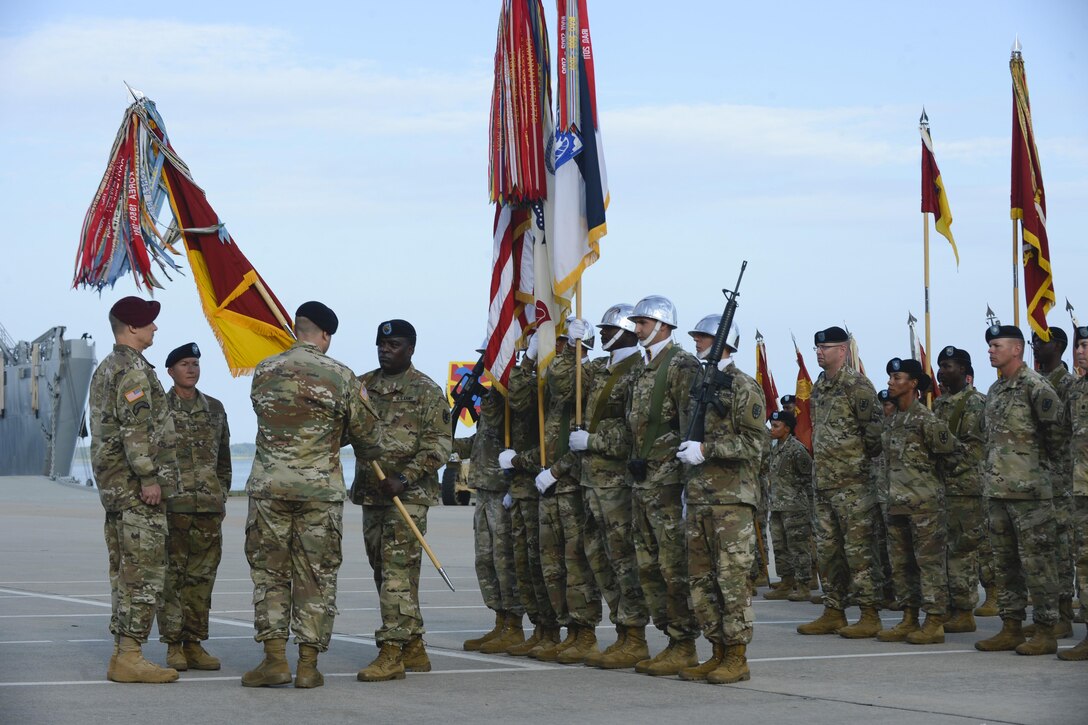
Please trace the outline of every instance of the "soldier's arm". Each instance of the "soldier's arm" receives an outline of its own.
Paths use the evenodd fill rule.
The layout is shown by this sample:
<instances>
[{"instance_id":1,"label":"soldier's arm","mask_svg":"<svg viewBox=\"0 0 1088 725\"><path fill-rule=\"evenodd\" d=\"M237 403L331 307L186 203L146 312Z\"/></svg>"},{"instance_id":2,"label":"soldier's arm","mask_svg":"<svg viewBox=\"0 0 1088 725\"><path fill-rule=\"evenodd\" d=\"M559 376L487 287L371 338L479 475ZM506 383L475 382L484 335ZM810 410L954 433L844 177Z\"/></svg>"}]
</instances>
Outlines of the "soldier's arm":
<instances>
[{"instance_id":1,"label":"soldier's arm","mask_svg":"<svg viewBox=\"0 0 1088 725\"><path fill-rule=\"evenodd\" d=\"M411 460L400 472L410 481L419 481L429 476L433 476L438 470L449 459L452 448L451 430L448 422L449 410L439 388L434 385L428 385L421 393L421 428L419 434L417 451Z\"/></svg>"},{"instance_id":2,"label":"soldier's arm","mask_svg":"<svg viewBox=\"0 0 1088 725\"><path fill-rule=\"evenodd\" d=\"M985 435L983 427L983 418L984 402L979 400L975 403L973 399L968 401L961 419L959 440L962 445L959 453L951 470L951 475L958 476L976 467L981 460L984 452Z\"/></svg>"},{"instance_id":3,"label":"soldier's arm","mask_svg":"<svg viewBox=\"0 0 1088 725\"><path fill-rule=\"evenodd\" d=\"M126 460L132 469L141 480L141 486L146 487L157 485L158 468L155 462L156 454L151 427L154 412L151 407L151 394L150 381L143 370L134 369L128 371L118 382L114 404L117 417L120 423L121 438Z\"/></svg>"},{"instance_id":4,"label":"soldier's arm","mask_svg":"<svg viewBox=\"0 0 1088 725\"><path fill-rule=\"evenodd\" d=\"M357 458L375 460L381 457L384 428L380 418L369 398L365 384L351 376L348 381L349 399L347 429L347 440L355 449Z\"/></svg>"},{"instance_id":5,"label":"soldier's arm","mask_svg":"<svg viewBox=\"0 0 1088 725\"><path fill-rule=\"evenodd\" d=\"M1061 398L1050 384L1037 385L1031 395L1033 413L1041 432L1044 444L1050 459L1057 459L1068 447L1068 436L1066 427L1064 423L1065 418Z\"/></svg>"},{"instance_id":6,"label":"soldier's arm","mask_svg":"<svg viewBox=\"0 0 1088 725\"><path fill-rule=\"evenodd\" d=\"M793 469L799 480L804 480L806 488L811 487L812 471L812 458L803 444L795 446L791 446L792 461L791 462Z\"/></svg>"},{"instance_id":7,"label":"soldier's arm","mask_svg":"<svg viewBox=\"0 0 1088 725\"><path fill-rule=\"evenodd\" d=\"M595 431L590 434L588 441L588 451L610 458L626 460L630 458L633 439L626 418L605 418L600 421ZM612 396L620 396L626 402L629 396L629 389L631 382L630 376L618 382L612 392ZM607 401L601 403L607 404Z\"/></svg>"},{"instance_id":8,"label":"soldier's arm","mask_svg":"<svg viewBox=\"0 0 1088 725\"><path fill-rule=\"evenodd\" d=\"M463 460L470 460L472 455L472 450L477 433L471 435L466 437L456 438L452 439L452 451L458 455Z\"/></svg>"},{"instance_id":9,"label":"soldier's arm","mask_svg":"<svg viewBox=\"0 0 1088 725\"><path fill-rule=\"evenodd\" d=\"M685 435L690 424L691 402L691 390L701 366L697 360L691 357L685 356L680 364L673 365L667 377L667 383L669 387L669 394L673 401L679 416L680 432L681 436Z\"/></svg>"},{"instance_id":10,"label":"soldier's arm","mask_svg":"<svg viewBox=\"0 0 1088 725\"><path fill-rule=\"evenodd\" d=\"M228 420L224 409L223 414L223 429L217 454L216 475L220 483L220 487L224 494L230 490L232 482L232 464L230 446L230 434Z\"/></svg>"},{"instance_id":11,"label":"soldier's arm","mask_svg":"<svg viewBox=\"0 0 1088 725\"><path fill-rule=\"evenodd\" d=\"M734 399L735 410L725 412L735 418L736 434L726 436L721 426L707 427L703 443L703 454L707 459L759 461L762 473L763 443L765 432L765 403L762 392L745 381L735 378Z\"/></svg>"},{"instance_id":12,"label":"soldier's arm","mask_svg":"<svg viewBox=\"0 0 1088 725\"><path fill-rule=\"evenodd\" d=\"M512 411L519 413L525 413L536 409L536 388L537 384L534 364L525 357L521 364L514 367L511 371L508 388L510 396L510 406Z\"/></svg>"},{"instance_id":13,"label":"soldier's arm","mask_svg":"<svg viewBox=\"0 0 1088 725\"><path fill-rule=\"evenodd\" d=\"M882 450L882 439L883 427L881 423L882 408L878 403L875 391L871 383L864 379L851 390L852 406L857 422L858 428L863 438L867 456L871 458L880 454Z\"/></svg>"},{"instance_id":14,"label":"soldier's arm","mask_svg":"<svg viewBox=\"0 0 1088 725\"><path fill-rule=\"evenodd\" d=\"M935 416L929 416L923 426L923 434L927 448L932 454L940 456L949 456L951 461L953 454L958 454L962 446L949 429L945 422Z\"/></svg>"},{"instance_id":15,"label":"soldier's arm","mask_svg":"<svg viewBox=\"0 0 1088 725\"><path fill-rule=\"evenodd\" d=\"M518 451L512 462L515 469L534 473L540 471L540 447L538 445L523 451Z\"/></svg>"}]
</instances>

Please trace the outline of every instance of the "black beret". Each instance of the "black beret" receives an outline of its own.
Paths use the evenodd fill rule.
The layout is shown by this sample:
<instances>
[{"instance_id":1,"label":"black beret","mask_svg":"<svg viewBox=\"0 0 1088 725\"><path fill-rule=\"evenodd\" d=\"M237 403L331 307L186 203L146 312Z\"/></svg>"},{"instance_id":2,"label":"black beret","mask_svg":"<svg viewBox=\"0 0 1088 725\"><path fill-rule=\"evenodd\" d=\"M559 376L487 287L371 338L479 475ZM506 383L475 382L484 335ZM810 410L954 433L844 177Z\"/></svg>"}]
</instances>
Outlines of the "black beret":
<instances>
[{"instance_id":1,"label":"black beret","mask_svg":"<svg viewBox=\"0 0 1088 725\"><path fill-rule=\"evenodd\" d=\"M1056 341L1061 342L1063 346L1068 346L1068 337L1065 331L1061 327L1049 326L1050 337L1050 341ZM1036 339L1041 339L1037 332L1033 332L1033 344Z\"/></svg>"},{"instance_id":2,"label":"black beret","mask_svg":"<svg viewBox=\"0 0 1088 725\"><path fill-rule=\"evenodd\" d=\"M1010 325L1002 325L994 324L987 329L984 340L988 343L995 339L1009 338L1018 340L1022 342L1025 340L1022 331L1018 327Z\"/></svg>"},{"instance_id":3,"label":"black beret","mask_svg":"<svg viewBox=\"0 0 1088 725\"><path fill-rule=\"evenodd\" d=\"M152 300L148 301L135 296L127 296L118 301L111 307L110 314L125 324L139 328L149 325L156 319L160 311L161 306L159 302Z\"/></svg>"},{"instance_id":4,"label":"black beret","mask_svg":"<svg viewBox=\"0 0 1088 725\"><path fill-rule=\"evenodd\" d=\"M302 304L296 311L296 317L304 317L308 319L312 322L319 328L330 335L334 335L338 328L338 318L332 309L320 302L316 301L309 301Z\"/></svg>"},{"instance_id":5,"label":"black beret","mask_svg":"<svg viewBox=\"0 0 1088 725\"><path fill-rule=\"evenodd\" d=\"M1074 338L1075 342L1079 342L1081 340L1088 339L1088 326L1078 326L1074 331Z\"/></svg>"},{"instance_id":6,"label":"black beret","mask_svg":"<svg viewBox=\"0 0 1088 725\"><path fill-rule=\"evenodd\" d=\"M849 337L847 332L841 327L833 326L814 334L814 340L815 344L832 344L848 342Z\"/></svg>"},{"instance_id":7,"label":"black beret","mask_svg":"<svg viewBox=\"0 0 1088 725\"><path fill-rule=\"evenodd\" d=\"M201 355L199 348L195 342L190 342L176 348L169 353L166 359L165 365L168 369L181 360L187 358L195 358L199 359Z\"/></svg>"},{"instance_id":8,"label":"black beret","mask_svg":"<svg viewBox=\"0 0 1088 725\"><path fill-rule=\"evenodd\" d=\"M791 394L786 394L779 399L782 404L796 404L796 396Z\"/></svg>"},{"instance_id":9,"label":"black beret","mask_svg":"<svg viewBox=\"0 0 1088 725\"><path fill-rule=\"evenodd\" d=\"M796 426L796 417L792 413L785 411L774 411L771 415L770 419L773 421L778 421L788 426L792 432Z\"/></svg>"},{"instance_id":10,"label":"black beret","mask_svg":"<svg viewBox=\"0 0 1088 725\"><path fill-rule=\"evenodd\" d=\"M968 351L951 346L947 346L940 351L937 359L938 365L945 360L952 360L961 362L969 366L972 361Z\"/></svg>"},{"instance_id":11,"label":"black beret","mask_svg":"<svg viewBox=\"0 0 1088 725\"><path fill-rule=\"evenodd\" d=\"M416 331L413 325L407 321L402 319L393 319L378 324L375 345L379 344L383 339L392 338L407 338L413 345L416 341Z\"/></svg>"},{"instance_id":12,"label":"black beret","mask_svg":"<svg viewBox=\"0 0 1088 725\"><path fill-rule=\"evenodd\" d=\"M886 389L882 389L884 390L879 391L877 395L879 402L883 404L888 403L893 403L895 402L891 399L889 391Z\"/></svg>"},{"instance_id":13,"label":"black beret","mask_svg":"<svg viewBox=\"0 0 1088 725\"><path fill-rule=\"evenodd\" d=\"M918 390L924 392L929 389L931 382L930 377L923 371L921 363L917 360L909 358L904 360L903 358L893 358L887 363L886 370L887 374L900 373L905 373L911 378L918 381Z\"/></svg>"}]
</instances>

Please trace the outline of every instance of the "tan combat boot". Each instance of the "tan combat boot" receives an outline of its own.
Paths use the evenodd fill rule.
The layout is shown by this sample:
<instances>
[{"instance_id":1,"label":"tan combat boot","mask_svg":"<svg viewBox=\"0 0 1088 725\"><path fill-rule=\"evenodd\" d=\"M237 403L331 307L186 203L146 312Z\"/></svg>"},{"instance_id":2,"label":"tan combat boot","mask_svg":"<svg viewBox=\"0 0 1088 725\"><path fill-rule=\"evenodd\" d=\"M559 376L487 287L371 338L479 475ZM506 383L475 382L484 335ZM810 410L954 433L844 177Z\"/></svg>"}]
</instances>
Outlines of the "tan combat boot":
<instances>
[{"instance_id":1,"label":"tan combat boot","mask_svg":"<svg viewBox=\"0 0 1088 725\"><path fill-rule=\"evenodd\" d=\"M297 665L294 686L300 689L309 689L323 686L324 682L323 675L317 670L317 663L319 651L316 646L305 644L299 644L299 657Z\"/></svg>"},{"instance_id":2,"label":"tan combat boot","mask_svg":"<svg viewBox=\"0 0 1088 725\"><path fill-rule=\"evenodd\" d=\"M478 651L483 644L497 637L501 636L505 623L505 613L500 611L496 611L495 616L495 624L493 629L486 633L481 637L464 641L463 645L463 649L467 651Z\"/></svg>"},{"instance_id":3,"label":"tan combat boot","mask_svg":"<svg viewBox=\"0 0 1088 725\"><path fill-rule=\"evenodd\" d=\"M532 635L527 639L520 643L507 647L506 654L513 656L527 656L536 646L541 640L544 629L541 625L537 624Z\"/></svg>"},{"instance_id":4,"label":"tan combat boot","mask_svg":"<svg viewBox=\"0 0 1088 725\"><path fill-rule=\"evenodd\" d=\"M588 654L583 660L583 664L588 667L599 667L601 661L604 657L612 654L622 647L626 637L626 626L617 623L616 628L616 640L604 650Z\"/></svg>"},{"instance_id":5,"label":"tan combat boot","mask_svg":"<svg viewBox=\"0 0 1088 725\"><path fill-rule=\"evenodd\" d=\"M119 651L110 676L111 681L127 683L167 683L177 681L178 673L175 669L161 667L148 661L143 657L140 642L130 637L121 636L119 642Z\"/></svg>"},{"instance_id":6,"label":"tan combat boot","mask_svg":"<svg viewBox=\"0 0 1088 725\"><path fill-rule=\"evenodd\" d=\"M567 636L563 641L546 648L536 651L531 652L529 656L540 661L551 662L555 662L560 652L573 645L578 635L579 625L572 623L567 626Z\"/></svg>"},{"instance_id":7,"label":"tan combat boot","mask_svg":"<svg viewBox=\"0 0 1088 725\"><path fill-rule=\"evenodd\" d=\"M1054 626L1036 623L1035 630L1031 639L1016 646L1015 651L1018 654L1028 656L1034 656L1046 654L1055 654L1057 651L1057 643L1054 633Z\"/></svg>"},{"instance_id":8,"label":"tan combat boot","mask_svg":"<svg viewBox=\"0 0 1088 725\"><path fill-rule=\"evenodd\" d=\"M650 658L645 633L645 626L639 627L626 627L623 642L616 650L599 658L596 666L602 669L625 669L634 667L639 663Z\"/></svg>"},{"instance_id":9,"label":"tan combat boot","mask_svg":"<svg viewBox=\"0 0 1088 725\"><path fill-rule=\"evenodd\" d=\"M1069 638L1073 637L1073 626L1074 614L1071 598L1063 598L1059 599L1059 620L1054 627L1054 636L1056 639Z\"/></svg>"},{"instance_id":10,"label":"tan combat boot","mask_svg":"<svg viewBox=\"0 0 1088 725\"><path fill-rule=\"evenodd\" d=\"M1088 635L1085 639L1070 649L1057 653L1058 658L1065 661L1081 661L1088 660Z\"/></svg>"},{"instance_id":11,"label":"tan combat boot","mask_svg":"<svg viewBox=\"0 0 1088 725\"><path fill-rule=\"evenodd\" d=\"M525 639L523 627L523 615L507 613L502 631L500 635L481 645L478 651L485 654L496 654L505 653L509 647L523 643Z\"/></svg>"},{"instance_id":12,"label":"tan combat boot","mask_svg":"<svg viewBox=\"0 0 1088 725\"><path fill-rule=\"evenodd\" d=\"M806 635L816 635L833 634L848 624L843 610L825 606L824 610L820 617L811 622L799 625L796 629L799 634Z\"/></svg>"},{"instance_id":13,"label":"tan combat boot","mask_svg":"<svg viewBox=\"0 0 1088 725\"><path fill-rule=\"evenodd\" d=\"M985 594L984 601L973 612L976 617L993 617L999 615L998 600L996 585L984 588Z\"/></svg>"},{"instance_id":14,"label":"tan combat boot","mask_svg":"<svg viewBox=\"0 0 1088 725\"><path fill-rule=\"evenodd\" d=\"M113 681L113 674L119 652L119 636L115 635L112 653L109 662L107 670L107 679Z\"/></svg>"},{"instance_id":15,"label":"tan combat boot","mask_svg":"<svg viewBox=\"0 0 1088 725\"><path fill-rule=\"evenodd\" d=\"M643 666L643 673L652 676L675 676L684 669L698 665L698 659L694 640L672 640L671 646ZM640 661L639 665L644 665Z\"/></svg>"},{"instance_id":16,"label":"tan combat boot","mask_svg":"<svg viewBox=\"0 0 1088 725\"><path fill-rule=\"evenodd\" d=\"M190 669L205 671L215 671L221 669L221 663L219 659L211 655L204 649L199 641L186 641L183 646L182 649L187 665Z\"/></svg>"},{"instance_id":17,"label":"tan combat boot","mask_svg":"<svg viewBox=\"0 0 1088 725\"><path fill-rule=\"evenodd\" d=\"M528 652L527 656L534 659L542 652L553 648L559 644L561 639L561 628L557 625L542 627L541 637L537 644Z\"/></svg>"},{"instance_id":18,"label":"tan combat boot","mask_svg":"<svg viewBox=\"0 0 1088 725\"><path fill-rule=\"evenodd\" d=\"M944 643L945 639L945 634L944 623L946 618L942 615L934 615L927 612L924 624L920 629L909 634L906 638L907 643L918 645L935 644Z\"/></svg>"},{"instance_id":19,"label":"tan combat boot","mask_svg":"<svg viewBox=\"0 0 1088 725\"><path fill-rule=\"evenodd\" d=\"M713 684L731 684L736 682L750 680L750 672L747 664L745 644L729 645L719 667L708 674L706 678L707 682Z\"/></svg>"},{"instance_id":20,"label":"tan combat boot","mask_svg":"<svg viewBox=\"0 0 1088 725\"><path fill-rule=\"evenodd\" d=\"M952 609L951 617L944 623L944 629L946 633L965 633L976 632L977 626L972 609L960 610L962 609Z\"/></svg>"},{"instance_id":21,"label":"tan combat boot","mask_svg":"<svg viewBox=\"0 0 1088 725\"><path fill-rule=\"evenodd\" d=\"M752 581L753 585L757 587L764 586L770 586L769 582L769 578L767 574L762 573Z\"/></svg>"},{"instance_id":22,"label":"tan combat boot","mask_svg":"<svg viewBox=\"0 0 1088 725\"><path fill-rule=\"evenodd\" d=\"M183 650L183 643L178 642L176 643L168 643L166 662L167 666L174 669L179 672L188 670L188 663Z\"/></svg>"},{"instance_id":23,"label":"tan combat boot","mask_svg":"<svg viewBox=\"0 0 1088 725\"><path fill-rule=\"evenodd\" d=\"M918 609L911 607L904 607L902 620L891 628L880 631L876 636L877 640L883 642L899 642L906 641L908 635L919 630L918 615Z\"/></svg>"},{"instance_id":24,"label":"tan combat boot","mask_svg":"<svg viewBox=\"0 0 1088 725\"><path fill-rule=\"evenodd\" d=\"M882 623L880 619L878 610L874 607L861 607L861 616L858 622L852 625L849 625L838 630L838 634L844 638L855 639L875 637L882 629Z\"/></svg>"},{"instance_id":25,"label":"tan combat boot","mask_svg":"<svg viewBox=\"0 0 1088 725\"><path fill-rule=\"evenodd\" d=\"M811 590L808 584L802 581L798 581L793 589L789 592L787 599L792 602L809 602L811 598Z\"/></svg>"},{"instance_id":26,"label":"tan combat boot","mask_svg":"<svg viewBox=\"0 0 1088 725\"><path fill-rule=\"evenodd\" d=\"M809 601L814 604L822 604L824 600L822 592L818 590L813 590L813 593Z\"/></svg>"},{"instance_id":27,"label":"tan combat boot","mask_svg":"<svg viewBox=\"0 0 1088 725\"><path fill-rule=\"evenodd\" d=\"M420 635L416 635L411 638L402 650L401 657L404 668L406 672L431 672L431 667L429 657L425 649L425 644Z\"/></svg>"},{"instance_id":28,"label":"tan combat boot","mask_svg":"<svg viewBox=\"0 0 1088 725\"><path fill-rule=\"evenodd\" d=\"M255 669L245 673L241 680L243 686L250 687L260 687L287 684L291 682L292 678L288 662L285 655L286 639L270 639L263 642L265 656L263 660Z\"/></svg>"},{"instance_id":29,"label":"tan combat boot","mask_svg":"<svg viewBox=\"0 0 1088 725\"><path fill-rule=\"evenodd\" d=\"M1022 621L1011 618L1005 618L1001 631L993 637L978 641L974 644L975 648L981 651L1012 651L1026 640L1022 632Z\"/></svg>"},{"instance_id":30,"label":"tan combat boot","mask_svg":"<svg viewBox=\"0 0 1088 725\"><path fill-rule=\"evenodd\" d=\"M712 656L706 661L693 667L686 668L680 671L679 678L686 681L705 681L709 673L717 669L721 664L725 656L726 648L724 644L716 643L712 643L713 647L712 652Z\"/></svg>"},{"instance_id":31,"label":"tan combat boot","mask_svg":"<svg viewBox=\"0 0 1088 725\"><path fill-rule=\"evenodd\" d=\"M777 586L773 587L762 595L765 600L787 600L796 585L796 580L792 577L788 577L782 579Z\"/></svg>"},{"instance_id":32,"label":"tan combat boot","mask_svg":"<svg viewBox=\"0 0 1088 725\"><path fill-rule=\"evenodd\" d=\"M357 680L364 682L376 682L406 679L405 669L402 659L402 650L398 644L391 642L383 642L378 655L368 666L357 673Z\"/></svg>"},{"instance_id":33,"label":"tan combat boot","mask_svg":"<svg viewBox=\"0 0 1088 725\"><path fill-rule=\"evenodd\" d=\"M599 653L594 626L579 626L577 635L574 642L557 654L556 662L560 664L582 664L587 656Z\"/></svg>"}]
</instances>

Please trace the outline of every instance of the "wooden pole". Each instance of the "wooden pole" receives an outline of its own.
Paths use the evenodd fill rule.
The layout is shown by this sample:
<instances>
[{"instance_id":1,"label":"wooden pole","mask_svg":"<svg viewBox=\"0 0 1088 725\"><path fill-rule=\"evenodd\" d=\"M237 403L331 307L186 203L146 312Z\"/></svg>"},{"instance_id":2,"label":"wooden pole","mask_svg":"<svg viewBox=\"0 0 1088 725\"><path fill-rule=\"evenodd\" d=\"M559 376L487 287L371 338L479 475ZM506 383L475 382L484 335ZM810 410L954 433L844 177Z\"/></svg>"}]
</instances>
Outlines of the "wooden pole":
<instances>
[{"instance_id":1,"label":"wooden pole","mask_svg":"<svg viewBox=\"0 0 1088 725\"><path fill-rule=\"evenodd\" d=\"M254 286L262 298L272 311L277 320L292 337L294 337L293 328L283 316L278 305L273 300L259 277L254 280Z\"/></svg>"},{"instance_id":2,"label":"wooden pole","mask_svg":"<svg viewBox=\"0 0 1088 725\"><path fill-rule=\"evenodd\" d=\"M540 464L542 469L547 468L546 444L545 433L545 419L544 404L545 382L540 376L538 371L537 376L538 406L538 424L539 438Z\"/></svg>"},{"instance_id":3,"label":"wooden pole","mask_svg":"<svg viewBox=\"0 0 1088 725\"><path fill-rule=\"evenodd\" d=\"M582 402L582 363L583 349L581 337L575 343L576 366L575 373L575 423L578 428L581 428L583 419ZM576 283L575 291L576 299L576 316L580 321L582 318L582 289L581 278ZM560 431L560 435L566 435L568 431Z\"/></svg>"},{"instance_id":4,"label":"wooden pole","mask_svg":"<svg viewBox=\"0 0 1088 725\"><path fill-rule=\"evenodd\" d=\"M509 395L504 395L504 440L506 449L510 449L512 440L511 433L511 409Z\"/></svg>"},{"instance_id":5,"label":"wooden pole","mask_svg":"<svg viewBox=\"0 0 1088 725\"><path fill-rule=\"evenodd\" d=\"M1013 282L1013 295L1014 325L1018 327L1020 326L1019 306L1019 245L1017 221L1013 218L1012 223L1012 260Z\"/></svg>"},{"instance_id":6,"label":"wooden pole","mask_svg":"<svg viewBox=\"0 0 1088 725\"><path fill-rule=\"evenodd\" d=\"M930 294L930 255L928 213L923 212L924 242L924 283L925 289L924 293L925 313L925 353L927 357L927 361L932 358L931 329ZM933 397L932 386L938 383L934 379L931 383L931 388L927 393L926 399L927 407L932 408Z\"/></svg>"}]
</instances>

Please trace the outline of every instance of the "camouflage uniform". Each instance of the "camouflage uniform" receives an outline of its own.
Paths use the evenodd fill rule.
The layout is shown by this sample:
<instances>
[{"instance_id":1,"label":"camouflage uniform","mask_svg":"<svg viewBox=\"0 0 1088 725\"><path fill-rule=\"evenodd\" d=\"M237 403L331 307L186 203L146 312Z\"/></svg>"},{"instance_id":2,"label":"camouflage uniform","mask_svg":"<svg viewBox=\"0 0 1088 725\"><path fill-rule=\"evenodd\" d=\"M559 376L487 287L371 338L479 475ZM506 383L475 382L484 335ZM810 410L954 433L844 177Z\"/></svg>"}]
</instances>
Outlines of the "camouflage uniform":
<instances>
[{"instance_id":1,"label":"camouflage uniform","mask_svg":"<svg viewBox=\"0 0 1088 725\"><path fill-rule=\"evenodd\" d=\"M1069 428L1072 435L1070 447L1072 470L1072 486L1074 505L1074 519L1077 584L1082 613L1088 612L1088 377L1079 377L1070 388L1067 405Z\"/></svg>"},{"instance_id":2,"label":"camouflage uniform","mask_svg":"<svg viewBox=\"0 0 1088 725\"><path fill-rule=\"evenodd\" d=\"M388 641L403 645L414 636L424 634L418 595L422 547L390 497L380 490L378 477L371 463L377 462L387 477L405 476L408 488L398 496L420 532L426 533L428 507L438 502L437 470L449 459L451 451L450 411L445 396L437 384L411 365L405 372L388 376L378 368L358 377L366 388L383 430L383 448L378 456L362 447L356 447L356 470L352 490L352 501L363 506L363 535L365 548L378 590L382 624L374 636L378 647ZM471 474L486 467L473 465Z\"/></svg>"},{"instance_id":3,"label":"camouflage uniform","mask_svg":"<svg viewBox=\"0 0 1088 725\"><path fill-rule=\"evenodd\" d=\"M695 640L699 630L691 604L681 496L683 489L681 464L675 455L686 427L691 388L701 365L696 358L671 341L640 369L632 384L626 405L627 420L632 434L631 459L645 461L645 478L633 477L632 515L634 543L641 584L654 625L677 641ZM655 415L652 404L660 373L664 394L659 415Z\"/></svg>"},{"instance_id":4,"label":"camouflage uniform","mask_svg":"<svg viewBox=\"0 0 1088 725\"><path fill-rule=\"evenodd\" d=\"M886 459L883 453L872 458L870 463L871 477L876 494L879 512L874 518L875 523L873 541L874 559L880 562L880 570L882 585L880 590L886 603L895 600L894 587L888 542L888 518L889 484ZM890 417L882 416L881 420L882 430L886 430L890 422Z\"/></svg>"},{"instance_id":5,"label":"camouflage uniform","mask_svg":"<svg viewBox=\"0 0 1088 725\"><path fill-rule=\"evenodd\" d=\"M167 544L168 566L162 606L159 612L158 627L162 641L169 643L201 641L208 639L208 626L212 592L222 553L222 523L227 493L230 489L232 472L228 422L222 402L197 390L192 400L183 399L172 388L167 395L177 434L178 485L174 496L167 500L168 537Z\"/></svg>"},{"instance_id":6,"label":"camouflage uniform","mask_svg":"<svg viewBox=\"0 0 1088 725\"><path fill-rule=\"evenodd\" d=\"M687 507L686 529L687 557L692 603L704 636L713 643L727 646L750 643L754 619L748 577L755 554L755 527L753 518L760 495L759 473L766 435L765 399L759 384L730 361L722 372L728 381L717 394L726 414L722 417L712 405L706 409L703 442L704 464L683 467Z\"/></svg>"},{"instance_id":7,"label":"camouflage uniform","mask_svg":"<svg viewBox=\"0 0 1088 725\"><path fill-rule=\"evenodd\" d=\"M609 369L607 357L593 361L592 383L589 387L585 412L589 434L587 450L581 456L581 483L586 512L585 535L586 553L597 582L609 607L613 624L636 628L645 627L649 617L646 601L639 582L638 566L630 534L632 526L631 487L626 466L631 453L631 439L625 416L625 404L629 387L642 365L641 356L636 352Z\"/></svg>"},{"instance_id":8,"label":"camouflage uniform","mask_svg":"<svg viewBox=\"0 0 1088 725\"><path fill-rule=\"evenodd\" d=\"M984 451L984 432L981 426L986 397L969 385L958 393L941 395L934 402L934 414L945 423L961 445L960 455L945 467L945 502L948 526L947 543L947 560L950 607L959 610L972 610L978 602L979 571L988 573L982 580L983 586L992 586L993 561L982 561L983 544L989 537L983 502L980 464Z\"/></svg>"},{"instance_id":9,"label":"camouflage uniform","mask_svg":"<svg viewBox=\"0 0 1088 725\"><path fill-rule=\"evenodd\" d=\"M1075 582L1074 554L1075 548L1075 534L1073 525L1074 507L1072 488L1071 460L1068 449L1064 445L1061 450L1054 452L1053 498L1056 524L1056 540L1057 574L1061 608L1068 607L1071 603ZM1076 378L1063 364L1045 376L1057 392L1064 408Z\"/></svg>"},{"instance_id":10,"label":"camouflage uniform","mask_svg":"<svg viewBox=\"0 0 1088 725\"><path fill-rule=\"evenodd\" d=\"M160 485L164 501L172 494L177 480L174 425L164 391L152 367L137 350L118 343L95 371L91 382L89 403L92 438L91 448L92 468L106 515L104 531L108 554L112 607L110 627L111 634L146 642L162 596L166 573L166 539L167 525L165 504L150 506L140 500L141 486Z\"/></svg>"},{"instance_id":11,"label":"camouflage uniform","mask_svg":"<svg viewBox=\"0 0 1088 725\"><path fill-rule=\"evenodd\" d=\"M382 430L364 387L347 367L324 354L312 343L297 341L286 352L267 358L256 367L250 397L257 419L256 451L246 491L249 497L245 547L254 587L256 641L285 640L293 630L297 642L326 651L330 640L336 608L336 578L342 559L342 519L345 490L339 451L345 440L368 451L377 451Z\"/></svg>"},{"instance_id":12,"label":"camouflage uniform","mask_svg":"<svg viewBox=\"0 0 1088 725\"><path fill-rule=\"evenodd\" d=\"M994 382L987 393L984 420L986 443L982 467L1001 618L1023 620L1030 592L1034 622L1050 626L1057 621L1058 587L1056 569L1056 531L1053 499L1053 463L1064 443L1061 402L1053 388L1040 374L1022 365L1013 375Z\"/></svg>"},{"instance_id":13,"label":"camouflage uniform","mask_svg":"<svg viewBox=\"0 0 1088 725\"><path fill-rule=\"evenodd\" d=\"M887 463L889 490L888 540L896 600L901 608L920 609L930 615L944 616L948 609L948 580L946 566L946 522L944 504L944 490L937 459L956 452L956 440L949 431L947 425L918 400L913 400L907 410L897 410L883 433L883 448Z\"/></svg>"},{"instance_id":14,"label":"camouflage uniform","mask_svg":"<svg viewBox=\"0 0 1088 725\"><path fill-rule=\"evenodd\" d=\"M871 381L845 365L833 378L822 372L813 387L811 400L813 428L816 539L826 607L843 610L851 599L862 607L880 608L881 575L874 545L874 532L880 512L870 472L870 460L880 453L881 411Z\"/></svg>"},{"instance_id":15,"label":"camouflage uniform","mask_svg":"<svg viewBox=\"0 0 1088 725\"><path fill-rule=\"evenodd\" d=\"M769 476L771 491L770 503L772 536L775 546L776 569L781 578L791 577L806 585L812 568L811 551L813 534L810 513L812 502L812 459L804 445L791 434L772 447L769 459Z\"/></svg>"},{"instance_id":16,"label":"camouflage uniform","mask_svg":"<svg viewBox=\"0 0 1088 725\"><path fill-rule=\"evenodd\" d=\"M754 520L756 527L756 546L750 578L754 582L770 583L764 578L770 564L768 559L773 535L770 510L771 493L770 474L770 455L773 447L768 428L764 427L764 433L761 444L761 456L758 471L757 504L754 514ZM777 572L780 577L794 575L787 564L787 570Z\"/></svg>"}]
</instances>

